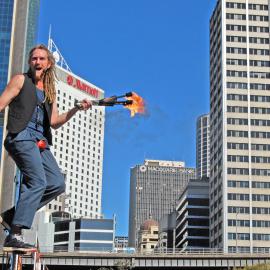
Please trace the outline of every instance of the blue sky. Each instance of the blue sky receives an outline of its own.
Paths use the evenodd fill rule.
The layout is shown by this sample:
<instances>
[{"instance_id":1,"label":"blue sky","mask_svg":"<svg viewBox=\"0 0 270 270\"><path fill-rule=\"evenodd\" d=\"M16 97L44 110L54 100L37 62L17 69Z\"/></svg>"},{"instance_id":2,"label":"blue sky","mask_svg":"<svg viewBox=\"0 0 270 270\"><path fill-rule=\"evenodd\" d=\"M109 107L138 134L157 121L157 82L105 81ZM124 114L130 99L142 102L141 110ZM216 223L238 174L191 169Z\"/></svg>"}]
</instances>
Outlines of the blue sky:
<instances>
[{"instance_id":1,"label":"blue sky","mask_svg":"<svg viewBox=\"0 0 270 270\"><path fill-rule=\"evenodd\" d=\"M130 118L128 110L119 107L107 108L106 113L104 159L102 210L106 218L110 218L116 213L117 225L117 235L128 235L129 194L130 168L138 164L142 164L145 159L178 160L185 161L187 167L195 167L195 146L196 120L199 115L209 112L209 22L216 0L107 0L41 0L39 27L39 42L47 44L50 23L52 27L52 37L73 72L103 89L106 96L117 95L133 90L145 99L147 107L147 115Z\"/></svg>"}]
</instances>

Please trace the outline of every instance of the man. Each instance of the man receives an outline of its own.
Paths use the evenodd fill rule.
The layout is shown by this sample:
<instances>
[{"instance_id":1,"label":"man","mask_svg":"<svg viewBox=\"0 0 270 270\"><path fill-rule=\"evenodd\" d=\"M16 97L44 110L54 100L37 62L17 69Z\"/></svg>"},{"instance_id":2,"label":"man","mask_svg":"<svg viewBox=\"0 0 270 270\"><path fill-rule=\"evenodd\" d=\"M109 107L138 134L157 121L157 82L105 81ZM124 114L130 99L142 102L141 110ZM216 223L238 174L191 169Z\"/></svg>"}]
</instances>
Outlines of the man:
<instances>
[{"instance_id":1,"label":"man","mask_svg":"<svg viewBox=\"0 0 270 270\"><path fill-rule=\"evenodd\" d=\"M71 117L80 110L86 110L91 108L91 101L85 99L80 102L80 106L76 106L63 114L59 115L56 102L55 79L55 61L50 51L43 45L37 45L30 51L28 60L29 66L28 72L24 74L15 75L10 81L0 97L0 112L9 105L8 121L7 126L8 133L4 143L5 148L13 159L23 175L21 190L17 206L10 209L2 213L0 220L3 226L10 229L10 234L5 238L4 247L27 248L32 248L33 246L25 242L22 236L22 229L30 229L35 215L36 211L59 195L64 192L65 188L64 180L59 168L49 148L52 143L51 128L57 129L72 118Z\"/></svg>"}]
</instances>

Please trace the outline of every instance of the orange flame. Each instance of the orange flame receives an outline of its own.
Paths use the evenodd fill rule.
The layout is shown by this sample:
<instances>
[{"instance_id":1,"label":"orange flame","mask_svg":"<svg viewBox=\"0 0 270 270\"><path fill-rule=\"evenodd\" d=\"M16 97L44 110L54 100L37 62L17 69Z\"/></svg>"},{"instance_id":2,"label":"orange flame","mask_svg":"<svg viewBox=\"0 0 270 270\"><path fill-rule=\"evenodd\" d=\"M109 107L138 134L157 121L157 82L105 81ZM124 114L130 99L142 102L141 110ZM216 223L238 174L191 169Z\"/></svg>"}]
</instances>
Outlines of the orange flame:
<instances>
[{"instance_id":1,"label":"orange flame","mask_svg":"<svg viewBox=\"0 0 270 270\"><path fill-rule=\"evenodd\" d=\"M132 104L124 106L129 109L131 113L131 117L133 117L136 113L143 114L145 113L145 103L142 97L141 97L134 92L132 92L132 96L128 97L125 98L128 100L132 100L133 102Z\"/></svg>"}]
</instances>

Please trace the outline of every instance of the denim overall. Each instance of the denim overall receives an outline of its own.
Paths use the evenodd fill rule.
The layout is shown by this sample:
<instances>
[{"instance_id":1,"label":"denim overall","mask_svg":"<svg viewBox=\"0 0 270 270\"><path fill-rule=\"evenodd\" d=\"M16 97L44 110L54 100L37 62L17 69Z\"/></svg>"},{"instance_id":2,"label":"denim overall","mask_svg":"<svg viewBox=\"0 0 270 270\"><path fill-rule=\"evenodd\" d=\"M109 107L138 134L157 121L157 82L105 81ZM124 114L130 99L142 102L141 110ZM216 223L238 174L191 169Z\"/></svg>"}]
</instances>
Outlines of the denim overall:
<instances>
[{"instance_id":1,"label":"denim overall","mask_svg":"<svg viewBox=\"0 0 270 270\"><path fill-rule=\"evenodd\" d=\"M43 134L44 106L44 91L40 90L37 87L36 91L38 99L38 105L37 105L30 121L25 129L16 134L8 133L4 143L5 148L13 159L23 175L20 194L12 224L17 225L25 229L30 229L35 215L36 211L65 191L65 187L64 178L57 164L55 159L50 150L46 139ZM45 140L47 144L45 149L39 149L36 142L40 140Z\"/></svg>"}]
</instances>

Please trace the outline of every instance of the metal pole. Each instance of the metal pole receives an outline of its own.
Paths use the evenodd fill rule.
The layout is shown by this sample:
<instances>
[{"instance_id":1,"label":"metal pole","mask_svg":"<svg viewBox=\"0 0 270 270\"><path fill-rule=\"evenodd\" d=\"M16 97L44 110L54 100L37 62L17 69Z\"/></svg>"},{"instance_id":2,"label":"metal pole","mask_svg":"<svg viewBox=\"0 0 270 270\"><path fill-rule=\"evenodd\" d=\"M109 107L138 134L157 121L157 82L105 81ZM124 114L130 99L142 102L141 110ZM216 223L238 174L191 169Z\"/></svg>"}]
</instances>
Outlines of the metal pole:
<instances>
[{"instance_id":1,"label":"metal pole","mask_svg":"<svg viewBox=\"0 0 270 270\"><path fill-rule=\"evenodd\" d=\"M236 211L236 253L238 253L238 219L239 209L237 206Z\"/></svg>"}]
</instances>

